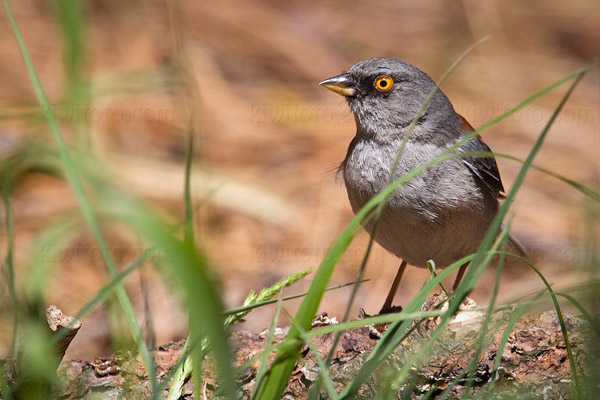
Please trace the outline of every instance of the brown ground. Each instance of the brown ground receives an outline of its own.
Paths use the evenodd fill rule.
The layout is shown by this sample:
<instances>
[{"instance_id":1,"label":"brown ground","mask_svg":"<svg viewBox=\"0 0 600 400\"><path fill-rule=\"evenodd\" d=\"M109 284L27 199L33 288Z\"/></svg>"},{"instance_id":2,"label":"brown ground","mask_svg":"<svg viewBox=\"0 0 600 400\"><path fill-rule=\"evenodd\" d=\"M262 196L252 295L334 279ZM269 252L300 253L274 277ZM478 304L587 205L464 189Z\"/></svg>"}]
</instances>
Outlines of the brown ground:
<instances>
[{"instance_id":1,"label":"brown ground","mask_svg":"<svg viewBox=\"0 0 600 400\"><path fill-rule=\"evenodd\" d=\"M457 315L463 320L451 322L438 340L436 348L425 356L419 369L414 371L407 383L398 388L400 398L419 398L433 387L437 389L431 398L446 398L445 389L450 392L450 398L461 398L466 391L477 394L482 398L487 398L482 390L491 390L492 380L496 387L494 394L512 398L528 398L540 392L550 394L548 398L572 398L570 366L560 327L553 312L525 317L515 325L502 352L498 352L503 331L510 313L495 313L492 322L496 334L487 335L473 371L473 387L463 375L469 370L480 331L483 314L476 317L471 312ZM128 399L144 399L150 396L152 388L141 361L128 354L123 353L88 361L71 361L62 363L58 371L62 384L54 390L63 398L75 399L84 398L91 392L101 392L106 396L119 397L125 394ZM365 359L379 341L374 338L369 327L343 331L332 358L328 372L337 393L347 387L349 381L364 364ZM363 384L354 399L371 399L381 392L381 386L387 375L385 371L391 367L400 368L430 340L431 332L437 323L434 317L421 325L398 346L383 367L374 371L373 376ZM304 347L299 363L292 373L282 398L306 399L320 374L313 350L317 350L322 359L327 358L336 334L326 333L312 338L312 348ZM242 330L232 334L230 340L236 367L247 364L248 360L264 351L269 330L257 333ZM154 354L159 381L163 381L181 356L184 340L160 346ZM585 363L587 358L584 336L581 332L590 329L581 319L567 316L566 324L577 364ZM242 398L249 398L257 383L258 361L245 368L240 378ZM214 363L208 358L202 371L203 393L210 397L218 386ZM182 398L193 394L193 383L190 379L181 387ZM289 329L283 328L274 332L273 343L281 343ZM331 321L324 315L313 328L330 328ZM321 388L322 397L327 398L325 390ZM498 361L498 373L493 372Z\"/></svg>"},{"instance_id":2,"label":"brown ground","mask_svg":"<svg viewBox=\"0 0 600 400\"><path fill-rule=\"evenodd\" d=\"M90 113L91 143L117 184L157 203L177 218L182 218L182 186L188 106L195 110L197 135L194 183L198 233L223 282L225 303L232 307L240 304L249 290L268 286L285 275L310 266L317 267L324 253L352 216L344 190L331 172L342 159L354 130L354 122L342 99L317 86L317 82L345 70L358 60L374 56L391 56L409 61L438 79L462 51L485 35L491 38L465 60L442 88L458 110L476 127L598 56L600 6L592 1L525 3L514 0L501 2L447 1L439 3L322 1L317 3L225 0L218 3L181 1L168 6L161 2L91 1L85 65L95 102L81 107ZM552 282L565 287L581 279L575 266L585 260L586 248L581 243L586 222L583 195L553 178L531 171L514 204L514 232L538 259L538 266ZM535 163L597 189L599 181L600 71L597 67L584 78L550 133ZM27 137L51 142L47 125L26 115L36 110L33 91L5 17L0 21L0 111L0 155L5 156ZM58 214L77 207L70 188L59 179L32 173L14 195L17 279L23 282L36 235ZM83 232L64 246L50 246L49 253L59 265L48 287L46 302L57 306L72 315L108 280L88 233ZM44 1L12 1L23 36L48 95L55 102L65 94L59 35L52 12ZM524 158L566 89L563 85L482 135L494 151ZM141 286L145 284L158 344L186 336L186 318L162 275L147 267L142 278L138 273L126 280L141 318L145 315ZM378 310L399 261L376 245L362 288L352 312L362 305L369 313ZM83 320L84 324L65 358L88 358L111 353L107 307L99 307ZM499 301L514 299L542 287L538 279L522 266L516 266L504 272ZM136 237L117 225L106 228L117 264L125 265L142 246ZM353 280L368 236L360 234L337 268L332 285ZM409 269L396 302L405 304L427 277L427 271ZM1 302L0 353L5 353L10 342L10 301ZM325 296L322 308L340 317L350 290L345 289ZM257 331L267 326L273 310L268 307L250 315L244 328ZM505 186L510 188L520 164L498 159ZM471 296L485 304L494 272L488 271ZM167 67L181 68L187 78L176 83ZM66 114L62 116L64 135L70 136ZM306 289L308 280L287 292ZM287 305L293 313L297 302Z\"/></svg>"}]
</instances>

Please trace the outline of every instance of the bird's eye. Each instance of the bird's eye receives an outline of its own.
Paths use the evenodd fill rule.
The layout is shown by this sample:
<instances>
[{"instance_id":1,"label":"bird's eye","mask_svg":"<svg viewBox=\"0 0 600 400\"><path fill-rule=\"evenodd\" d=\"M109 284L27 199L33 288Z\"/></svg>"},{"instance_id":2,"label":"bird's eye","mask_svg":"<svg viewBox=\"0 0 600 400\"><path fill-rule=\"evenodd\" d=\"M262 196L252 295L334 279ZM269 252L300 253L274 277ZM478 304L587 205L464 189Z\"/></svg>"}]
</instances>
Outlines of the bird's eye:
<instances>
[{"instance_id":1,"label":"bird's eye","mask_svg":"<svg viewBox=\"0 0 600 400\"><path fill-rule=\"evenodd\" d=\"M376 79L374 83L377 90L382 91L386 91L390 90L393 86L394 83L391 77L387 76L381 76Z\"/></svg>"}]
</instances>

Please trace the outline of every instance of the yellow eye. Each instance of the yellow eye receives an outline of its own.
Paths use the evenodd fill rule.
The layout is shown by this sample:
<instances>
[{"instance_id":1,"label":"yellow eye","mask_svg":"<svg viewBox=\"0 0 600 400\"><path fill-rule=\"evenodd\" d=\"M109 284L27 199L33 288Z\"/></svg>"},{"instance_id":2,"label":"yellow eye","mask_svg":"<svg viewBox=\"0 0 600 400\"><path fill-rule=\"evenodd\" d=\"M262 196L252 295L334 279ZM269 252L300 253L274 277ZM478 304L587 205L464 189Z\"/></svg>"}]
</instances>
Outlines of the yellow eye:
<instances>
[{"instance_id":1,"label":"yellow eye","mask_svg":"<svg viewBox=\"0 0 600 400\"><path fill-rule=\"evenodd\" d=\"M386 91L390 90L393 86L393 81L391 77L387 76L379 76L375 81L375 86L377 90L382 91Z\"/></svg>"}]
</instances>

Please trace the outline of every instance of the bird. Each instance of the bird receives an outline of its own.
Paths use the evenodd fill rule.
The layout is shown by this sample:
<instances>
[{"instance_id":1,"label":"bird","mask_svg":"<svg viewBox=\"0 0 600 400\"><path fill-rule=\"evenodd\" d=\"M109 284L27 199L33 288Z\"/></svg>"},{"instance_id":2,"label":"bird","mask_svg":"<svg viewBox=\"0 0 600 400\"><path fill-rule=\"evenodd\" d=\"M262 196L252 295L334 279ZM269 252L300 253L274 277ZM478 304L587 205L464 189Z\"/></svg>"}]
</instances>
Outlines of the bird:
<instances>
[{"instance_id":1,"label":"bird","mask_svg":"<svg viewBox=\"0 0 600 400\"><path fill-rule=\"evenodd\" d=\"M447 96L439 89L431 77L413 65L395 58L378 57L360 61L343 73L320 82L321 86L345 97L355 120L356 132L348 147L346 155L339 168L342 175L351 207L355 214L369 201L386 187L392 174L393 180L434 159L453 146L458 153L492 152L478 134L456 146L475 130L466 119L457 113ZM377 228L373 233L373 220L363 223L363 227L381 246L402 260L380 314L397 311L392 303L407 265L426 267L427 260L433 260L437 268L443 268L476 251L498 210L504 189L496 161L493 156L466 155L459 158L451 158L430 166L401 186L389 197L381 213ZM459 268L452 289L457 290L467 267L466 263ZM400 157L396 159L402 146ZM511 240L519 248L517 241Z\"/></svg>"}]
</instances>

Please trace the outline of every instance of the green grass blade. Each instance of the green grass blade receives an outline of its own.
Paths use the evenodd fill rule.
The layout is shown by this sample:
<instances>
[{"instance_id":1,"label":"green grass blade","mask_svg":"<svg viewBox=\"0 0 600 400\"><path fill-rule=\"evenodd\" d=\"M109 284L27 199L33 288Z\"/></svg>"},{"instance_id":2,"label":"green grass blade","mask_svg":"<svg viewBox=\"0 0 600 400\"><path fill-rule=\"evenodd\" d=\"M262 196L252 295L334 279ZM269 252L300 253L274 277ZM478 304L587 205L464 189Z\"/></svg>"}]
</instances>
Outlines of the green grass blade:
<instances>
[{"instance_id":1,"label":"green grass blade","mask_svg":"<svg viewBox=\"0 0 600 400\"><path fill-rule=\"evenodd\" d=\"M85 1L69 0L52 0L54 7L62 43L61 49L63 54L63 73L66 86L66 97L64 106L68 108L69 115L79 115L82 105L90 104L90 95L89 86L85 76L85 68L87 33L86 27L87 19L87 5ZM89 148L89 139L85 121L81 118L69 118L70 125L82 148Z\"/></svg>"},{"instance_id":2,"label":"green grass blade","mask_svg":"<svg viewBox=\"0 0 600 400\"><path fill-rule=\"evenodd\" d=\"M100 228L99 222L94 214L77 171L77 167L72 159L56 122L48 101L22 38L19 31L8 0L4 0L4 4L11 27L34 89L36 96L53 137L57 145L65 170L69 182L78 201L82 213L97 243L107 269L113 277L118 275L108 247ZM154 361L142 338L141 331L137 322L132 305L123 286L119 284L116 288L116 294L122 308L128 324L150 378L153 389L153 395L158 395L155 391L158 385L155 372Z\"/></svg>"},{"instance_id":3,"label":"green grass blade","mask_svg":"<svg viewBox=\"0 0 600 400\"><path fill-rule=\"evenodd\" d=\"M277 301L277 305L269 328L269 332L266 340L263 352L258 357L259 362L260 362L255 379L255 386L250 400L254 400L259 391L259 390L263 383L266 375L269 358L269 356L273 350L273 343L276 329L279 319L282 307L283 298L281 296Z\"/></svg>"},{"instance_id":4,"label":"green grass blade","mask_svg":"<svg viewBox=\"0 0 600 400\"><path fill-rule=\"evenodd\" d=\"M86 303L75 316L76 319L80 319L84 316L113 293L117 286L130 274L142 265L150 256L154 250L152 248L146 250L135 260L113 277L111 279L109 283L104 286L101 290L97 292L95 296Z\"/></svg>"},{"instance_id":5,"label":"green grass blade","mask_svg":"<svg viewBox=\"0 0 600 400\"><path fill-rule=\"evenodd\" d=\"M569 185L591 199L597 202L600 202L600 193L589 187L545 168L533 164L529 167L538 171L555 178ZM526 161L508 154L491 152L473 152L467 152L461 153L461 157L468 156L492 157L503 158L518 162L522 164Z\"/></svg>"},{"instance_id":6,"label":"green grass blade","mask_svg":"<svg viewBox=\"0 0 600 400\"><path fill-rule=\"evenodd\" d=\"M181 396L175 397L179 390L176 386L180 384L183 385L183 381L187 378L186 374L191 372L191 358L189 357L191 350L194 346L191 344L189 334L183 346L181 355L178 360L172 368L159 386L159 391L163 392L170 382L171 386L169 389L168 398L173 397L177 399Z\"/></svg>"},{"instance_id":7,"label":"green grass blade","mask_svg":"<svg viewBox=\"0 0 600 400\"><path fill-rule=\"evenodd\" d=\"M56 266L62 255L62 249L66 249L69 243L81 228L84 223L78 214L72 212L69 212L56 218L47 226L39 232L36 237L32 253L25 273L26 279L25 287L27 300L35 304L41 304L47 284Z\"/></svg>"},{"instance_id":8,"label":"green grass blade","mask_svg":"<svg viewBox=\"0 0 600 400\"><path fill-rule=\"evenodd\" d=\"M587 66L570 74L532 95L514 107L508 110L504 113L494 118L477 128L476 132L479 134L501 121L507 118L525 106L565 83L573 79L578 79L599 63L594 58Z\"/></svg>"},{"instance_id":9,"label":"green grass blade","mask_svg":"<svg viewBox=\"0 0 600 400\"><path fill-rule=\"evenodd\" d=\"M482 250L487 248L495 236L495 232L499 229L503 219L507 212L517 192L524 180L526 174L535 156L539 150L551 126L572 92L583 76L594 64L590 63L588 66L580 71L554 111L552 115L534 144L515 180L515 182L511 188L484 238L480 247L469 269L465 275L466 279L463 280L457 291L457 297L451 300L449 307L449 315L453 314L457 311L460 304L457 300L464 298L474 285L478 277L474 273L482 264L484 253ZM442 327L444 321L449 316L445 316L440 324L438 328ZM408 375L405 371L404 376Z\"/></svg>"},{"instance_id":10,"label":"green grass blade","mask_svg":"<svg viewBox=\"0 0 600 400\"><path fill-rule=\"evenodd\" d=\"M376 205L379 214L388 197L393 191L384 190L385 196L377 197L378 201L372 201L363 208L348 225L328 252L315 277L307 295L296 316L296 321L303 329L308 330L319 304L326 286L337 262L356 233L359 223L364 220ZM298 332L292 327L285 342L283 353L279 354L279 362L274 365L269 373L265 390L257 397L261 400L272 399L278 399L285 388L287 380L293 369L299 355ZM357 282L361 280L373 241L371 239L360 267ZM357 287L355 286L351 295L350 303L346 309L343 320L346 320L349 314L350 305L356 293ZM450 69L448 73L444 75L443 80L454 69L471 49L469 49ZM387 188L399 186L391 183L395 173L391 173ZM394 165L396 165L402 153L402 145L398 152ZM335 344L339 339L339 334L334 341L332 352L335 348ZM285 357L286 361L282 362L280 357ZM432 91L429 98L436 92ZM428 103L426 99L423 108ZM418 114L413 120L418 120Z\"/></svg>"},{"instance_id":11,"label":"green grass blade","mask_svg":"<svg viewBox=\"0 0 600 400\"><path fill-rule=\"evenodd\" d=\"M406 183L432 165L440 161L463 156L456 154L444 154L437 158L416 168L398 179L369 201L355 216L343 230L325 256L313 279L307 294L296 315L296 321L307 331L316 312L326 286L331 276L333 269L343 254L346 248L361 228L361 221L373 216L372 211L402 184ZM301 344L296 329L292 327L278 354L276 361L269 372L264 390L259 396L259 400L268 399L276 399L285 388L286 382L294 367L296 361L300 354ZM441 274L437 276L447 276Z\"/></svg>"},{"instance_id":12,"label":"green grass blade","mask_svg":"<svg viewBox=\"0 0 600 400\"><path fill-rule=\"evenodd\" d=\"M181 397L184 384L192 369L191 359L188 352L190 338L189 335L184 344L180 358L175 366L172 370L175 371L172 377L167 377L164 382L172 382L167 396L167 400L177 400Z\"/></svg>"},{"instance_id":13,"label":"green grass blade","mask_svg":"<svg viewBox=\"0 0 600 400\"><path fill-rule=\"evenodd\" d=\"M480 330L476 344L475 352L467 369L468 373L468 378L464 389L467 391L473 387L475 375L480 355L483 350L486 337L488 333L488 327L492 321L493 314L503 267L508 243L509 236L505 235L502 244L503 247L496 267L494 283L491 294L488 307L485 318L481 325ZM505 230L509 233L511 224L510 218L506 225ZM454 380L457 384L458 379Z\"/></svg>"},{"instance_id":14,"label":"green grass blade","mask_svg":"<svg viewBox=\"0 0 600 400\"><path fill-rule=\"evenodd\" d=\"M545 174L553 177L571 186L596 202L600 202L600 193L587 186L542 167L532 164L531 168L539 171ZM492 153L497 157L504 158L515 161L520 163L524 163L524 160L514 156L506 154L498 153Z\"/></svg>"},{"instance_id":15,"label":"green grass blade","mask_svg":"<svg viewBox=\"0 0 600 400\"><path fill-rule=\"evenodd\" d=\"M189 246L195 246L194 231L194 221L193 217L194 213L192 202L191 189L191 171L193 155L194 132L193 127L194 119L192 115L190 122L188 132L188 141L186 158L185 162L184 185L184 206L185 210L184 221L184 243ZM187 351L190 340L189 334L186 339L182 353L173 374L171 386L167 398L170 399L177 399L180 397L184 382L188 378L192 371L192 366L191 359ZM196 396L198 396L200 382L195 383ZM166 382L171 379L170 378L164 381ZM200 378L199 372L197 377Z\"/></svg>"},{"instance_id":16,"label":"green grass blade","mask_svg":"<svg viewBox=\"0 0 600 400\"><path fill-rule=\"evenodd\" d=\"M235 314L246 311L261 307L278 302L278 299L270 299L247 305L234 308L224 311L224 315L228 315ZM304 292L302 293L285 296L280 301L285 301L302 297L306 296L308 292ZM325 292L338 289L354 285L354 282L338 285L326 288ZM364 283L369 280L363 280ZM305 271L311 271L309 269Z\"/></svg>"},{"instance_id":17,"label":"green grass blade","mask_svg":"<svg viewBox=\"0 0 600 400\"><path fill-rule=\"evenodd\" d=\"M63 45L63 64L65 67L65 76L70 85L77 84L83 80L83 69L86 55L85 48L85 42L86 38L84 10L85 2L69 0L56 0L52 2L55 7Z\"/></svg>"},{"instance_id":18,"label":"green grass blade","mask_svg":"<svg viewBox=\"0 0 600 400\"><path fill-rule=\"evenodd\" d=\"M282 298L276 299L271 298L282 292L283 288L290 286L310 273L310 268L303 271L287 276L268 288L262 290L257 294L252 290L245 300L243 306L222 314L226 317L224 321L224 326L228 329L243 318L250 313L252 309L263 304L274 301L281 302ZM189 355L183 352L174 370L176 371L173 375L173 383L169 391L169 398L179 398L183 382L191 372L191 369L186 375L183 371L189 363L187 359ZM203 340L200 347L205 352L208 348L208 344ZM182 357L186 361L180 362ZM188 336L186 343L191 339ZM264 367L266 370L266 363ZM277 311L277 317L279 312Z\"/></svg>"},{"instance_id":19,"label":"green grass blade","mask_svg":"<svg viewBox=\"0 0 600 400\"><path fill-rule=\"evenodd\" d=\"M600 337L600 330L598 326L598 322L596 320L580 302L572 296L566 293L554 292L553 294L556 296L560 296L566 299L574 305L582 315L582 316L590 325L595 334Z\"/></svg>"},{"instance_id":20,"label":"green grass blade","mask_svg":"<svg viewBox=\"0 0 600 400\"><path fill-rule=\"evenodd\" d=\"M110 295L114 293L115 288L132 272L138 268L147 260L153 249L147 249L135 260L128 266L121 271L106 284L101 290L97 292L95 296L86 303L74 317L75 319L80 320L101 302L106 300ZM62 328L53 336L52 340L55 343L61 340L68 331L66 328Z\"/></svg>"},{"instance_id":21,"label":"green grass blade","mask_svg":"<svg viewBox=\"0 0 600 400\"><path fill-rule=\"evenodd\" d=\"M333 271L334 267L343 254L348 245L360 229L360 221L367 212L364 208L346 227L325 256L298 311L295 318L297 324L305 330L309 330L311 322L315 314L324 291ZM287 385L287 381L300 354L301 348L301 342L298 329L292 326L277 355L274 364L269 371L264 382L256 398L262 400L270 399L277 400Z\"/></svg>"},{"instance_id":22,"label":"green grass blade","mask_svg":"<svg viewBox=\"0 0 600 400\"><path fill-rule=\"evenodd\" d=\"M347 226L330 249L318 270L309 291L296 316L296 320L304 329L308 329L311 320L315 313L326 285L335 265L348 245L355 235L361 221L379 204L398 187L414 177L433 164L457 156L448 154L442 154L437 158L415 169L397 180L376 196L359 211ZM260 393L259 400L277 399L284 389L288 378L299 356L301 342L295 329L292 327L268 376L264 391ZM545 129L534 147L521 171L520 177L513 189L512 194L505 203L507 205L501 216L496 218L480 248L484 249L490 245L513 198L524 177L525 173L538 150L548 129ZM579 80L581 76L596 64L595 60L584 68L564 78L535 94L505 113L486 124L473 135L500 121L549 91L575 77ZM461 295L454 298L456 299L465 296L468 290L463 289ZM476 264L481 264L484 255L480 255ZM454 304L453 308L458 309L461 300ZM468 287L463 280L462 288ZM550 121L556 119L554 114ZM473 281L468 286L472 287Z\"/></svg>"},{"instance_id":23,"label":"green grass blade","mask_svg":"<svg viewBox=\"0 0 600 400\"><path fill-rule=\"evenodd\" d=\"M188 140L185 164L184 183L184 206L185 210L184 223L184 233L183 240L186 246L190 248L195 248L194 229L194 217L191 192L191 170L192 166L194 137L193 122L194 118L191 116L188 132ZM199 367L204 357L204 352L195 352L191 357L194 357L190 360L190 356L182 352L182 357L185 357L185 360L181 366L181 374L177 373L180 381L187 378L186 370L191 373L194 369L194 366ZM194 386L194 393L195 397L200 397L202 385L200 368L197 368L197 373L192 375ZM169 396L175 396L179 391L179 382L174 379L175 387L170 389ZM186 344L190 339L189 334L186 340ZM197 360L196 358L203 358Z\"/></svg>"},{"instance_id":24,"label":"green grass blade","mask_svg":"<svg viewBox=\"0 0 600 400\"><path fill-rule=\"evenodd\" d=\"M587 67L578 72L574 81L555 110L534 144L520 170L513 185L507 195L483 240L480 249L485 249L490 245L497 231L498 231L507 212L518 190L522 184L528 171L550 128L560 111L572 92L583 76L593 65L591 62ZM479 266L478 265L484 256L483 252L478 251L477 255L469 268L470 272ZM462 282L461 286L471 286L473 280L471 276L467 273L466 279ZM540 96L537 94L526 99L531 101ZM543 93L547 92L548 87L540 92ZM512 113L504 113L504 117L508 116ZM489 126L489 123L484 125L484 128ZM552 87L557 84L549 86ZM520 104L527 104L523 102Z\"/></svg>"},{"instance_id":25,"label":"green grass blade","mask_svg":"<svg viewBox=\"0 0 600 400\"><path fill-rule=\"evenodd\" d=\"M326 284L329 280L335 266L349 244L361 227L361 221L372 215L373 210L393 192L399 186L407 182L435 163L445 160L463 156L456 154L443 154L437 158L416 168L399 178L368 202L355 216L345 228L327 253L315 275L308 292L296 316L296 321L307 331L316 312ZM275 362L268 374L267 383L258 398L263 399L277 399L287 384L287 378L291 373L300 354L301 344L297 331L292 327L286 339L282 344ZM457 264L452 267L448 267L433 280L437 284L462 264ZM415 310L421 305L414 303ZM464 259L459 261L465 263Z\"/></svg>"},{"instance_id":26,"label":"green grass blade","mask_svg":"<svg viewBox=\"0 0 600 400\"><path fill-rule=\"evenodd\" d=\"M360 328L371 325L391 323L402 321L411 321L433 317L437 317L444 314L447 311L437 310L426 311L406 312L403 310L402 312L391 314L387 314L372 316L362 319L357 319L333 325L329 325L311 330L305 335L310 338L311 338L340 331L343 331Z\"/></svg>"},{"instance_id":27,"label":"green grass blade","mask_svg":"<svg viewBox=\"0 0 600 400\"><path fill-rule=\"evenodd\" d=\"M436 309L428 311L404 312L373 316L363 319L353 320L333 325L330 325L314 329L307 333L307 337L315 337L339 331L359 328L370 325L389 323L408 320L411 321L441 316L445 314L445 310ZM510 304L497 305L496 310L503 310L515 308L515 303L508 303ZM488 307L474 307L460 312L467 312L486 311Z\"/></svg>"},{"instance_id":28,"label":"green grass blade","mask_svg":"<svg viewBox=\"0 0 600 400\"><path fill-rule=\"evenodd\" d=\"M530 103L546 94L552 90L573 79L580 77L599 64L599 61L594 57L588 64L587 66L570 74L537 92L524 100L504 113L494 118L478 128L470 134L461 139L448 149L449 153L455 150L474 137L479 135L492 126L507 118Z\"/></svg>"},{"instance_id":29,"label":"green grass blade","mask_svg":"<svg viewBox=\"0 0 600 400\"><path fill-rule=\"evenodd\" d=\"M400 370L394 383L395 388L399 388L403 384L410 374L410 368L423 357L435 343L438 338L457 311L460 305L468 292L459 290L463 283L449 300L447 312L442 315L442 318L434 330L426 344L415 354L411 356ZM397 334L392 334L385 345L375 349L372 353L372 361L368 366L366 361L359 373L363 381L373 373L379 362L385 360L388 356L401 342ZM492 247L492 251L488 251L481 249L473 256L474 260L483 255L483 257L480 263L480 268L472 272L475 276L476 280L483 272L484 268L488 264L507 232L503 231L498 237ZM422 290L419 294L419 300L412 304L411 307L420 307L429 291ZM356 392L360 386L354 382L345 391L346 397ZM438 275L438 277L443 275L450 267L457 268L463 263L456 262L452 265ZM432 283L438 278L431 279ZM384 337L388 334L386 330Z\"/></svg>"},{"instance_id":30,"label":"green grass blade","mask_svg":"<svg viewBox=\"0 0 600 400\"><path fill-rule=\"evenodd\" d=\"M432 277L436 278L434 277L438 274L435 271L435 263L433 260L429 260L426 262L426 266L430 273ZM440 287L447 297L451 296L450 295L450 294L446 289L444 285L440 282L439 285Z\"/></svg>"},{"instance_id":31,"label":"green grass blade","mask_svg":"<svg viewBox=\"0 0 600 400\"><path fill-rule=\"evenodd\" d=\"M400 320L390 325L380 340L373 349L354 379L342 392L342 398L352 398L363 384L377 367L381 364L399 343L407 337L409 328L412 321L408 319L404 320ZM427 294L437 286L440 282L463 264L466 260L462 259L446 268L434 277L426 281L419 293L409 302L399 314L399 316L410 314L419 310L426 298Z\"/></svg>"},{"instance_id":32,"label":"green grass blade","mask_svg":"<svg viewBox=\"0 0 600 400\"><path fill-rule=\"evenodd\" d=\"M8 293L12 301L14 309L14 314L12 334L11 344L10 348L9 355L13 355L16 350L16 341L19 322L19 311L21 308L15 284L14 259L14 241L15 237L14 226L14 218L11 205L11 187L10 176L7 166L7 170L3 171L2 177L3 181L2 188L2 197L5 213L6 247L6 254L2 270L2 275L8 287ZM0 306L1 306L3 295L0 298Z\"/></svg>"},{"instance_id":33,"label":"green grass blade","mask_svg":"<svg viewBox=\"0 0 600 400\"><path fill-rule=\"evenodd\" d=\"M76 314L74 318L79 320L99 303L105 299L114 292L114 287L145 261L149 255L151 250L150 249L143 252L141 256L122 271L106 285ZM65 335L69 333L68 328L62 327L52 336L51 343L58 343ZM18 380L12 383L12 388L17 387L22 383ZM1 393L9 393L9 391L4 391Z\"/></svg>"},{"instance_id":34,"label":"green grass blade","mask_svg":"<svg viewBox=\"0 0 600 400\"><path fill-rule=\"evenodd\" d=\"M295 328L298 329L299 334L302 339L307 345L313 354L319 368L319 374L320 380L324 385L329 399L336 400L338 397L334 384L329 373L327 362L321 357L317 348L310 337L308 337L307 331L302 328L295 320L293 317L283 310L287 317ZM314 385L310 390L309 399L314 398L318 390L320 385Z\"/></svg>"},{"instance_id":35,"label":"green grass blade","mask_svg":"<svg viewBox=\"0 0 600 400\"><path fill-rule=\"evenodd\" d=\"M497 380L497 372L500 366L503 352L512 331L517 322L521 317L533 303L543 296L546 290L540 292L524 304L511 313L510 319L499 342L494 363L491 374L492 378L489 385L489 390L492 391L495 383Z\"/></svg>"},{"instance_id":36,"label":"green grass blade","mask_svg":"<svg viewBox=\"0 0 600 400\"><path fill-rule=\"evenodd\" d=\"M552 299L557 315L564 341L570 366L570 372L572 380L571 384L572 384L573 393L575 398L579 397L580 383L576 365L568 335L568 331L564 320L564 316L557 298L550 284L541 272L532 264L526 261L529 267L537 274L544 284Z\"/></svg>"},{"instance_id":37,"label":"green grass blade","mask_svg":"<svg viewBox=\"0 0 600 400\"><path fill-rule=\"evenodd\" d=\"M193 116L190 120L190 124L188 134L189 136L187 150L185 166L184 200L185 209L184 232L184 240L189 244L195 243L194 236L194 230L193 209L191 191L191 171L193 155L194 135L193 125L194 121Z\"/></svg>"},{"instance_id":38,"label":"green grass blade","mask_svg":"<svg viewBox=\"0 0 600 400\"><path fill-rule=\"evenodd\" d=\"M596 64L593 62L577 76L565 95L563 97L561 101L554 111L551 117L533 147L523 166L509 195L514 195L514 188L519 186L523 182L526 171L532 163L533 158L539 149L548 131L572 92L588 70ZM577 394L580 388L578 376L575 363L562 313L557 299L554 295L551 287L545 278L534 266L529 263L530 267L535 271L542 280L552 295L552 299L554 303L565 342L571 370L573 393ZM512 197L507 196L505 205L512 201Z\"/></svg>"},{"instance_id":39,"label":"green grass blade","mask_svg":"<svg viewBox=\"0 0 600 400\"><path fill-rule=\"evenodd\" d=\"M262 289L257 295L252 290L244 302L243 307L238 308L238 311L231 313L230 311L225 319L225 324L227 328L232 326L250 313L253 308L253 305L263 304L268 301L280 301L280 299L272 299L277 295L282 292L283 289L292 285L312 272L310 268L298 272L285 277L268 288Z\"/></svg>"},{"instance_id":40,"label":"green grass blade","mask_svg":"<svg viewBox=\"0 0 600 400\"><path fill-rule=\"evenodd\" d=\"M170 252L169 262L171 266L169 273L175 276L186 295L186 302L189 313L190 339L193 343L202 343L202 338L206 337L216 362L220 388L224 397L230 399L237 398L238 387L232 366L232 358L222 315L223 308L217 287L208 268L208 262L205 256L194 247L175 237L170 227L152 217L150 211L131 213L136 209L144 209L141 205L132 206L123 199L121 203L123 207L121 217L139 231L144 233L149 241L159 248L167 248ZM198 374L204 354L203 346L194 346L192 351L193 369Z\"/></svg>"},{"instance_id":41,"label":"green grass blade","mask_svg":"<svg viewBox=\"0 0 600 400\"><path fill-rule=\"evenodd\" d=\"M458 58L445 72L428 95L412 120L400 146L396 153L392 168L388 177L386 186L391 186L395 178L396 171L408 140L415 127L417 122L425 110L431 99L439 89L439 88L452 73L469 54L477 47L489 39L485 37L464 51ZM393 192L390 192L386 198L378 204L375 219L369 241L360 265L357 280L349 299L346 309L342 318L342 323L348 319L353 302L358 290L358 283L363 277L367 262L369 258L374 240L375 234L378 228L379 221L382 215L383 209L389 198ZM331 358L341 335L337 335L333 342L328 358Z\"/></svg>"},{"instance_id":42,"label":"green grass blade","mask_svg":"<svg viewBox=\"0 0 600 400\"><path fill-rule=\"evenodd\" d=\"M441 322L436 329L442 328L446 319L457 311L461 301L471 289L478 278L479 273L474 273L478 270L482 272L482 262L485 256L483 250L487 248L495 236L495 232L499 229L503 219L507 212L518 190L523 182L527 172L542 144L551 126L572 92L586 72L595 65L591 62L588 66L580 71L554 111L551 117L538 137L515 180L515 182L511 188L484 238L480 247L465 276L465 278L457 290L456 295L450 302L449 307L449 314L443 318ZM408 373L407 371L400 371L401 377L406 377ZM414 363L406 363L410 366Z\"/></svg>"}]
</instances>

